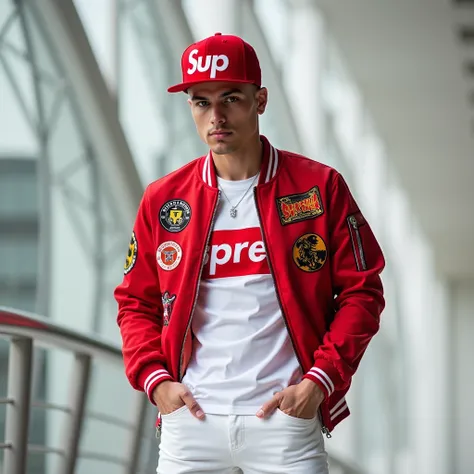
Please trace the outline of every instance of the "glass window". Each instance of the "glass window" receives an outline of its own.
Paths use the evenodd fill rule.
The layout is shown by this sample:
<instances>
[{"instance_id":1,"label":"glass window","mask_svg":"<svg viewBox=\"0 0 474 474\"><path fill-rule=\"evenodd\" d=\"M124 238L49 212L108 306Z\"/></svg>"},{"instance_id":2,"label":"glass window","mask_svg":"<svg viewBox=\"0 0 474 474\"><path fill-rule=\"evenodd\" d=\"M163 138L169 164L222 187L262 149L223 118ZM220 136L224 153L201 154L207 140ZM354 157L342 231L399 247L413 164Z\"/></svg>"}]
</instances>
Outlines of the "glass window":
<instances>
[{"instance_id":1,"label":"glass window","mask_svg":"<svg viewBox=\"0 0 474 474\"><path fill-rule=\"evenodd\" d=\"M38 206L36 174L34 167L34 162L23 160L16 160L0 159L0 219L3 217L15 217L36 216L38 211Z\"/></svg>"},{"instance_id":2,"label":"glass window","mask_svg":"<svg viewBox=\"0 0 474 474\"><path fill-rule=\"evenodd\" d=\"M16 282L19 278L35 278L37 270L37 258L38 254L36 238L23 235L9 237L0 236L0 262L3 262L0 266L0 276L3 280Z\"/></svg>"}]
</instances>

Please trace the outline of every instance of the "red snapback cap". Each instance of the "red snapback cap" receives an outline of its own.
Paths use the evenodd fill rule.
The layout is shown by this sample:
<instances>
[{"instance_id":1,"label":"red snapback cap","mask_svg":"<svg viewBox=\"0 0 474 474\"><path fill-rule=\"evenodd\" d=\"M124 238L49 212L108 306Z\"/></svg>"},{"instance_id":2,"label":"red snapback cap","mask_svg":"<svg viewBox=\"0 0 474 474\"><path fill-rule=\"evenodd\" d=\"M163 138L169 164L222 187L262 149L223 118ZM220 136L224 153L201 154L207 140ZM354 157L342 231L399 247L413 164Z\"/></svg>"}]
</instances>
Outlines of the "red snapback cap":
<instances>
[{"instance_id":1,"label":"red snapback cap","mask_svg":"<svg viewBox=\"0 0 474 474\"><path fill-rule=\"evenodd\" d=\"M184 52L181 59L182 79L181 83L168 88L168 92L182 92L196 84L212 81L219 81L243 83L250 83L261 87L261 70L256 53L252 46L238 36L217 34L190 45Z\"/></svg>"}]
</instances>

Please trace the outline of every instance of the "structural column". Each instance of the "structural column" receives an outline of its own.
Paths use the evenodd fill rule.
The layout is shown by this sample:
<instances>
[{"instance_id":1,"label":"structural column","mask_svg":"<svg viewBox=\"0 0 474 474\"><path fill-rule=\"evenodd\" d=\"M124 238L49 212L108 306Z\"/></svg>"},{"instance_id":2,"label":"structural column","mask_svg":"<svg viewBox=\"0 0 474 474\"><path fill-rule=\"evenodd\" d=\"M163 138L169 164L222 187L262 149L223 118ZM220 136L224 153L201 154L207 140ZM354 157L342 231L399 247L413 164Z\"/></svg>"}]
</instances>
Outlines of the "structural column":
<instances>
[{"instance_id":1,"label":"structural column","mask_svg":"<svg viewBox=\"0 0 474 474\"><path fill-rule=\"evenodd\" d=\"M451 349L454 357L450 362L451 378L450 389L452 396L452 400L450 408L452 428L445 433L451 452L450 467L449 472L456 474L461 474L474 471L474 452L472 448L472 425L469 421L472 416L472 401L474 394L474 383L472 362L474 358L474 346L472 340L474 332L474 280L459 280L452 284L452 328ZM445 411L446 407L439 407Z\"/></svg>"},{"instance_id":2,"label":"structural column","mask_svg":"<svg viewBox=\"0 0 474 474\"><path fill-rule=\"evenodd\" d=\"M322 150L324 137L324 119L321 98L322 73L325 61L326 43L325 27L323 18L312 0L291 0L289 10L289 43L282 69L282 78L289 95L289 101L293 111L304 153L316 159Z\"/></svg>"},{"instance_id":3,"label":"structural column","mask_svg":"<svg viewBox=\"0 0 474 474\"><path fill-rule=\"evenodd\" d=\"M191 0L189 12L193 14L190 20L191 27L197 39L202 39L217 32L224 34L241 34L240 15L242 0L220 0L217 2L214 0Z\"/></svg>"}]
</instances>

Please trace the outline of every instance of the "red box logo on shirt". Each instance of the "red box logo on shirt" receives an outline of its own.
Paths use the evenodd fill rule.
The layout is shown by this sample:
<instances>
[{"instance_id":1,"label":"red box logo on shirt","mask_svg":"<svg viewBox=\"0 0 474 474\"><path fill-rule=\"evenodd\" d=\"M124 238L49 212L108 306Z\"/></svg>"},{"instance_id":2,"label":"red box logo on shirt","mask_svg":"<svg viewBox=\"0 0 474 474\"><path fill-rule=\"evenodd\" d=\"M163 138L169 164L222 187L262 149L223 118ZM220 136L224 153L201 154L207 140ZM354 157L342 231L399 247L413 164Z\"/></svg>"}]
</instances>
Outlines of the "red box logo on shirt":
<instances>
[{"instance_id":1,"label":"red box logo on shirt","mask_svg":"<svg viewBox=\"0 0 474 474\"><path fill-rule=\"evenodd\" d=\"M264 245L259 227L236 230L218 230L214 231L211 237L210 248L206 256L202 279L212 279L233 277L262 274L268 274L270 273Z\"/></svg>"}]
</instances>

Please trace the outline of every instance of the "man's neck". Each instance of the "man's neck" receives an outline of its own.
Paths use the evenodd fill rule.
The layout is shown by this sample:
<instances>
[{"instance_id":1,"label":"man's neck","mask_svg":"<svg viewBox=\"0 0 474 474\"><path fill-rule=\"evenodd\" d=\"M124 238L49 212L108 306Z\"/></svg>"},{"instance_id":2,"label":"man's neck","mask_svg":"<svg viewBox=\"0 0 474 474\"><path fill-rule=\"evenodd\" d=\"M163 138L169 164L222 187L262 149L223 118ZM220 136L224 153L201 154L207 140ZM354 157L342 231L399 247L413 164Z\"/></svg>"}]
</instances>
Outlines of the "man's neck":
<instances>
[{"instance_id":1,"label":"man's neck","mask_svg":"<svg viewBox=\"0 0 474 474\"><path fill-rule=\"evenodd\" d=\"M217 175L223 179L233 181L248 179L256 175L259 171L262 163L263 145L258 135L255 140L254 138L233 153L217 155L213 154L213 157Z\"/></svg>"}]
</instances>

